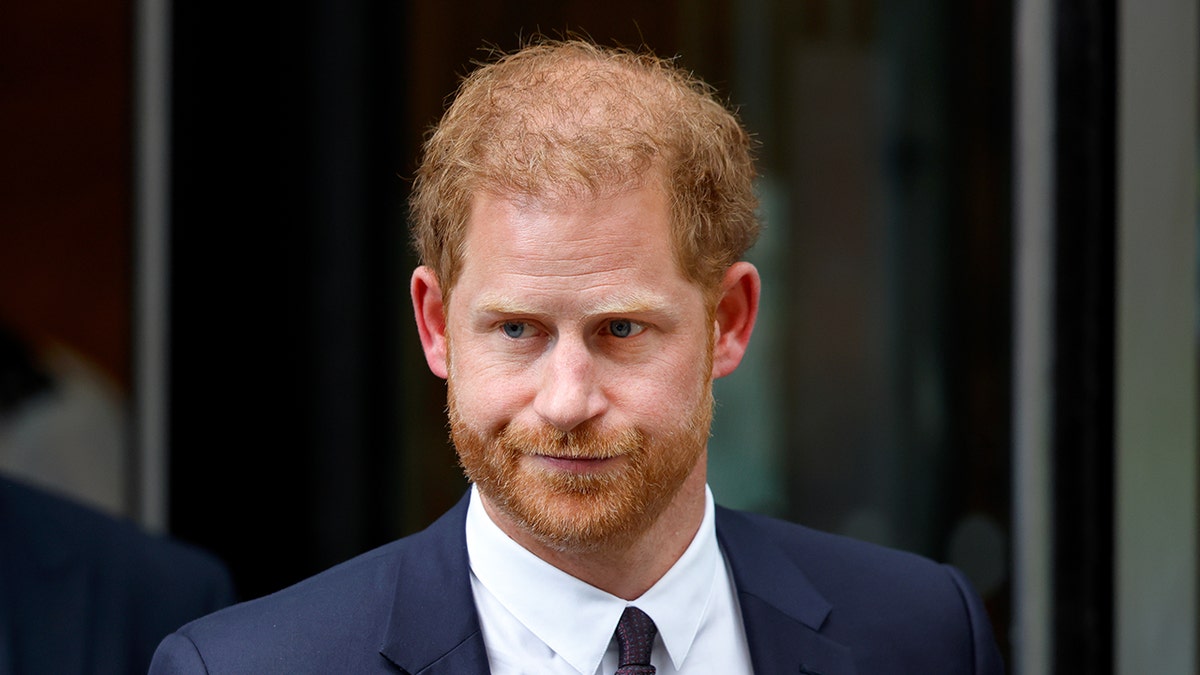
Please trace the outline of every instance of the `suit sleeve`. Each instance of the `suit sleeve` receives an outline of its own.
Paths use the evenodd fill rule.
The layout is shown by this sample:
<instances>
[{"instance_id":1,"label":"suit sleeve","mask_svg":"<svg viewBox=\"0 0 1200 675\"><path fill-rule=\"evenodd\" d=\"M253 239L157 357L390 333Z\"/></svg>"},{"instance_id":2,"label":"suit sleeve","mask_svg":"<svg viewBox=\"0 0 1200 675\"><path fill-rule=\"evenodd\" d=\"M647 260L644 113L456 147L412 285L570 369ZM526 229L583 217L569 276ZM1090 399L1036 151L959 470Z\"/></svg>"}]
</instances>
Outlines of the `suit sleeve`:
<instances>
[{"instance_id":1,"label":"suit sleeve","mask_svg":"<svg viewBox=\"0 0 1200 675\"><path fill-rule=\"evenodd\" d=\"M977 675L1003 675L1004 667L989 618L980 598L961 571L951 566L945 566L958 589L967 613L972 638L974 663L972 672Z\"/></svg>"},{"instance_id":2,"label":"suit sleeve","mask_svg":"<svg viewBox=\"0 0 1200 675\"><path fill-rule=\"evenodd\" d=\"M149 670L150 675L183 675L208 674L206 664L192 640L177 632L169 635L160 643L154 654Z\"/></svg>"}]
</instances>

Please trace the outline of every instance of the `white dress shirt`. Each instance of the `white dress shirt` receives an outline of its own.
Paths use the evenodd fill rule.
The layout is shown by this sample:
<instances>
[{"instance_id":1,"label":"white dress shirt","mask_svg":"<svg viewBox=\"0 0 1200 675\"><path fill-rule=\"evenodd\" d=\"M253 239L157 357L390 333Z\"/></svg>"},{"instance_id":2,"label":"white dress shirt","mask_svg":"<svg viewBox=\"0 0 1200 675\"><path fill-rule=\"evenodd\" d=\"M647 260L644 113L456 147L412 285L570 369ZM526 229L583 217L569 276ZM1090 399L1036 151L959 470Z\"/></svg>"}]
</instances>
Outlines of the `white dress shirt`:
<instances>
[{"instance_id":1,"label":"white dress shirt","mask_svg":"<svg viewBox=\"0 0 1200 675\"><path fill-rule=\"evenodd\" d=\"M659 581L638 599L629 602L590 585L545 562L505 535L486 514L477 492L473 487L465 526L473 592L492 675L530 674L611 675L619 667L614 631L625 606L634 605L646 612L659 628L651 660L659 675L695 675L701 673L752 673L751 662L733 581L716 539L714 507L711 491L706 488L705 512L701 526L687 550Z\"/></svg>"}]
</instances>

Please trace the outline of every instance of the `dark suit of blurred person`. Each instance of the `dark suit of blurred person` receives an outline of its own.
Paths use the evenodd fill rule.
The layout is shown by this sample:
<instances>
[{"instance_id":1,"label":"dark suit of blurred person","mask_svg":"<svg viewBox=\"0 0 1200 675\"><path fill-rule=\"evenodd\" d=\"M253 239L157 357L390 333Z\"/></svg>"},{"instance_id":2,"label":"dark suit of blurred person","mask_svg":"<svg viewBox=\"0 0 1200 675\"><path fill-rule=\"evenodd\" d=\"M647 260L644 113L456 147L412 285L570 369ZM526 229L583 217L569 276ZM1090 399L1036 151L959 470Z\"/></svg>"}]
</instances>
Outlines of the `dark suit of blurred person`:
<instances>
[{"instance_id":1,"label":"dark suit of blurred person","mask_svg":"<svg viewBox=\"0 0 1200 675\"><path fill-rule=\"evenodd\" d=\"M0 468L0 675L100 673L108 674L145 673L158 640L188 621L229 604L234 600L231 579L223 564L207 554L176 542L147 534L131 522L113 514L124 511L96 496L110 494L115 486L105 479L121 473L118 458L108 453L97 429L72 415L46 416L45 411L62 405L64 386L19 335L0 321L0 433L0 458L12 461ZM58 443L33 442L30 434L17 432L33 417L43 431L56 432L60 426L79 426L54 436Z\"/></svg>"},{"instance_id":2,"label":"dark suit of blurred person","mask_svg":"<svg viewBox=\"0 0 1200 675\"><path fill-rule=\"evenodd\" d=\"M113 518L65 499L0 476L0 675L96 673L145 673L156 645L163 637L191 619L223 607L233 600L232 584L224 566L213 557L178 542L148 535L130 522Z\"/></svg>"}]
</instances>

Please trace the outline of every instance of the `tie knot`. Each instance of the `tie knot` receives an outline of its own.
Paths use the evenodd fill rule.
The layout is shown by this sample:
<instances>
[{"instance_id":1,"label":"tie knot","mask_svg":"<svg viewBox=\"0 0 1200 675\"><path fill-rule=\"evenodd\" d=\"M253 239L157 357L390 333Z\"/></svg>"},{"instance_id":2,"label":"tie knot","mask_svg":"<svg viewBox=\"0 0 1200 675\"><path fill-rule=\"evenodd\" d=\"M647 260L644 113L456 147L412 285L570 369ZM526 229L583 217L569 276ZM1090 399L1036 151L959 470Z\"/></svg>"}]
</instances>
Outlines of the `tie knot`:
<instances>
[{"instance_id":1,"label":"tie knot","mask_svg":"<svg viewBox=\"0 0 1200 675\"><path fill-rule=\"evenodd\" d=\"M650 664L650 657L657 629L652 619L640 609L630 606L625 609L616 628L616 637L620 651L618 675L650 675L656 671Z\"/></svg>"}]
</instances>

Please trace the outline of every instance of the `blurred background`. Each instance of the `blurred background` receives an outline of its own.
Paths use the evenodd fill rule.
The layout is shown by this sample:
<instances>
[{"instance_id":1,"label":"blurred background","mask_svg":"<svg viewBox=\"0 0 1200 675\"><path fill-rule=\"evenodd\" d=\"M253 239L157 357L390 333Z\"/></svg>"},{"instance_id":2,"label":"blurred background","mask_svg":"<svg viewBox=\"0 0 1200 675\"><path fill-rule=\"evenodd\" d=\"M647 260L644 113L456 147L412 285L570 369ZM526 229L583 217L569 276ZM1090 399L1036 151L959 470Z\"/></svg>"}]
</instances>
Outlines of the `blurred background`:
<instances>
[{"instance_id":1,"label":"blurred background","mask_svg":"<svg viewBox=\"0 0 1200 675\"><path fill-rule=\"evenodd\" d=\"M921 553L964 568L983 596L1013 673L1196 673L1198 666L1196 380L1197 1L1094 0L682 0L609 2L344 0L236 4L154 0L11 0L0 7L0 309L7 365L54 384L0 418L0 468L205 547L229 563L243 599L269 593L374 546L424 527L459 498L465 487L445 431L443 383L427 372L411 320L405 200L420 143L469 65L535 34L576 34L676 57L733 103L760 143L763 238L750 255L765 277L762 316L747 360L736 374L720 382L709 478L718 501Z\"/></svg>"}]
</instances>

